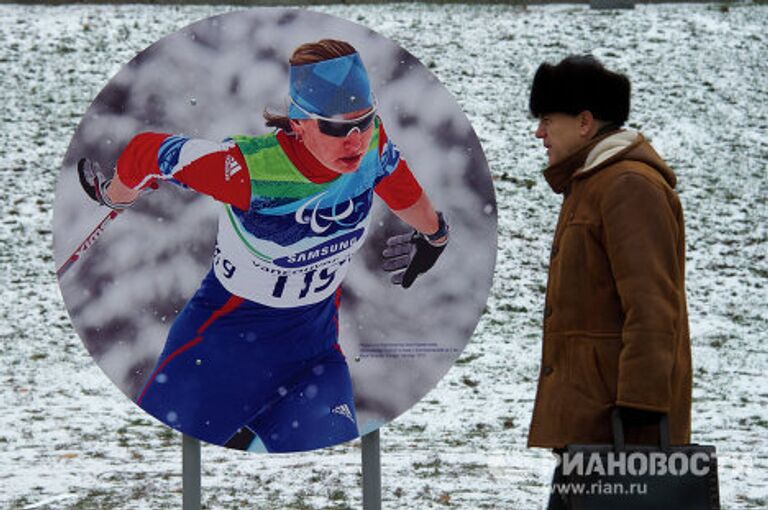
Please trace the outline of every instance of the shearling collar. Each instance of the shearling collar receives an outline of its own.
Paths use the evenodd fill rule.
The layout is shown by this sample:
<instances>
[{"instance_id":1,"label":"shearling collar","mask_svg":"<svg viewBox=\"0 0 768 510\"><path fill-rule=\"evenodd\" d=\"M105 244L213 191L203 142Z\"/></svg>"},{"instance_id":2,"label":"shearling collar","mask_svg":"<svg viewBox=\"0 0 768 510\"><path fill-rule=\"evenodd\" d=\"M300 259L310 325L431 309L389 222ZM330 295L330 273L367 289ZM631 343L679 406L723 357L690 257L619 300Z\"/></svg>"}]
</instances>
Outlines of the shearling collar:
<instances>
[{"instance_id":1,"label":"shearling collar","mask_svg":"<svg viewBox=\"0 0 768 510\"><path fill-rule=\"evenodd\" d=\"M614 132L603 138L590 150L581 168L577 169L575 173L579 173L586 172L619 153L634 144L638 142L639 132L632 130L623 130Z\"/></svg>"},{"instance_id":2,"label":"shearling collar","mask_svg":"<svg viewBox=\"0 0 768 510\"><path fill-rule=\"evenodd\" d=\"M583 167L587 157L593 148L604 139L616 132L609 132L604 135L594 138L583 147L561 161L545 169L543 175L555 193L563 193L568 187L574 174Z\"/></svg>"},{"instance_id":3,"label":"shearling collar","mask_svg":"<svg viewBox=\"0 0 768 510\"><path fill-rule=\"evenodd\" d=\"M559 194L565 192L573 179L585 178L595 173L609 165L622 160L635 160L645 163L657 170L674 189L676 182L676 176L641 134L633 130L619 130L607 133L592 140L586 145L564 160L549 167L544 172L544 176L554 192Z\"/></svg>"}]
</instances>

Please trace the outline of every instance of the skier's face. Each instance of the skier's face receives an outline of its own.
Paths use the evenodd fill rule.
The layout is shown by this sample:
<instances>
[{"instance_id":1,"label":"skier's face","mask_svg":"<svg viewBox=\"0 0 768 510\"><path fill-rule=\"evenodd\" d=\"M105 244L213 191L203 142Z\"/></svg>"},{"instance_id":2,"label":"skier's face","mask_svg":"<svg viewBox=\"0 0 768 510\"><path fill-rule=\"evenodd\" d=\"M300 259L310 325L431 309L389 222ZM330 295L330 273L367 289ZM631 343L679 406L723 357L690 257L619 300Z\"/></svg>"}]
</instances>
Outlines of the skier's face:
<instances>
[{"instance_id":1,"label":"skier's face","mask_svg":"<svg viewBox=\"0 0 768 510\"><path fill-rule=\"evenodd\" d=\"M588 141L588 131L584 130L582 114L576 116L560 113L549 113L541 116L535 134L536 138L542 139L544 146L547 150L549 165L551 166L561 161L576 151Z\"/></svg>"},{"instance_id":2,"label":"skier's face","mask_svg":"<svg viewBox=\"0 0 768 510\"><path fill-rule=\"evenodd\" d=\"M292 129L315 158L326 167L338 173L351 173L356 171L370 143L373 132L373 123L369 124L362 132L356 128L351 130L344 136L339 137L321 133L317 119L304 119L302 120L291 120ZM348 113L340 116L344 119L357 119L369 112L370 108Z\"/></svg>"}]
</instances>

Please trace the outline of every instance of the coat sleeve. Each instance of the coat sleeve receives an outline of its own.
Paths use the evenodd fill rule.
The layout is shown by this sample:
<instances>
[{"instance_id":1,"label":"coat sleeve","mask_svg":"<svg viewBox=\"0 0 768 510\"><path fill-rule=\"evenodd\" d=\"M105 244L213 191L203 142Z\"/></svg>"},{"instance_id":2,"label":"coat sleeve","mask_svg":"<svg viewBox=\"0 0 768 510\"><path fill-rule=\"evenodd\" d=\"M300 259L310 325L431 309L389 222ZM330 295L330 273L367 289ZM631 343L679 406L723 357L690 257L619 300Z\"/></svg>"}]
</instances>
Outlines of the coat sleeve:
<instances>
[{"instance_id":1,"label":"coat sleeve","mask_svg":"<svg viewBox=\"0 0 768 510\"><path fill-rule=\"evenodd\" d=\"M146 132L135 136L128 144L119 157L116 166L116 173L122 183L134 189L141 189L154 180L167 180L181 184L221 201L245 210L249 208L251 191L249 175L244 157L234 142L219 143L170 134Z\"/></svg>"},{"instance_id":2,"label":"coat sleeve","mask_svg":"<svg viewBox=\"0 0 768 510\"><path fill-rule=\"evenodd\" d=\"M684 265L682 216L679 203L673 191L639 173L627 172L616 177L601 198L600 205L604 228L604 241L624 315L618 376L617 405L650 411L668 412L671 398L671 381L678 328L683 327L681 313L684 301Z\"/></svg>"},{"instance_id":3,"label":"coat sleeve","mask_svg":"<svg viewBox=\"0 0 768 510\"><path fill-rule=\"evenodd\" d=\"M423 190L395 145L388 137L382 123L379 128L379 154L382 176L374 187L375 191L384 201L391 210L396 211L410 207L421 197Z\"/></svg>"}]
</instances>

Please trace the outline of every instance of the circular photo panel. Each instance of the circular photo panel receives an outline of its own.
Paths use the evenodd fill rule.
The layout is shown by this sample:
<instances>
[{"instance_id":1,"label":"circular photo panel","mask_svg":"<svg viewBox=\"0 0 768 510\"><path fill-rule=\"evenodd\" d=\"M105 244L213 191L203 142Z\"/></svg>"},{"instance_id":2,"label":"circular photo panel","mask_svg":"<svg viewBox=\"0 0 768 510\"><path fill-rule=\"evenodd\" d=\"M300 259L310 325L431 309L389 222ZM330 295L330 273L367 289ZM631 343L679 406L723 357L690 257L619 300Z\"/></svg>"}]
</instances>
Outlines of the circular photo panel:
<instances>
[{"instance_id":1,"label":"circular photo panel","mask_svg":"<svg viewBox=\"0 0 768 510\"><path fill-rule=\"evenodd\" d=\"M160 40L128 62L97 96L74 133L57 182L54 223L54 250L61 290L76 330L102 371L137 405L172 428L209 443L253 451L282 452L310 450L344 442L374 430L408 410L433 388L462 352L483 311L491 285L496 253L496 207L492 182L478 139L453 97L421 63L396 44L365 27L335 17L303 10L261 8L204 19Z\"/></svg>"}]
</instances>

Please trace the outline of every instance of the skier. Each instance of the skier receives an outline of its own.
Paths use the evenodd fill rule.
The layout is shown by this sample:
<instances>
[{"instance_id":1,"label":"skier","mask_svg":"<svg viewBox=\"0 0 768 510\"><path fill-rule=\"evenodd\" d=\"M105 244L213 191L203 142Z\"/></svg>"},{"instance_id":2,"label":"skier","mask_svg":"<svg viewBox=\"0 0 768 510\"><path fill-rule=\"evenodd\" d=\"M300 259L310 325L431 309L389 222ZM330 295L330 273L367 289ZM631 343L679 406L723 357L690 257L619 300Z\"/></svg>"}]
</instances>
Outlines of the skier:
<instances>
[{"instance_id":1,"label":"skier","mask_svg":"<svg viewBox=\"0 0 768 510\"><path fill-rule=\"evenodd\" d=\"M360 248L368 230L374 190L397 216L414 228L412 233L389 238L384 254L384 270L395 272L391 281L408 289L418 275L431 268L448 242L448 227L442 214L437 213L384 129L364 66L355 48L343 41L326 39L297 47L290 60L288 116L265 113L266 124L277 131L263 136L234 136L221 143L161 133L142 133L133 138L118 158L113 180L100 179L85 160L79 166L81 180L92 198L112 208L128 208L145 188L168 179L223 202L211 271L173 323L160 358L135 400L141 407L175 429L209 442L245 450L255 434L269 452L301 451L337 444L359 436L349 369L337 341L340 286L354 253Z\"/></svg>"}]
</instances>

